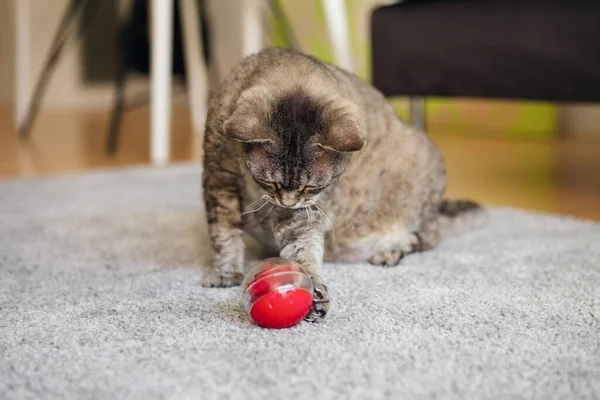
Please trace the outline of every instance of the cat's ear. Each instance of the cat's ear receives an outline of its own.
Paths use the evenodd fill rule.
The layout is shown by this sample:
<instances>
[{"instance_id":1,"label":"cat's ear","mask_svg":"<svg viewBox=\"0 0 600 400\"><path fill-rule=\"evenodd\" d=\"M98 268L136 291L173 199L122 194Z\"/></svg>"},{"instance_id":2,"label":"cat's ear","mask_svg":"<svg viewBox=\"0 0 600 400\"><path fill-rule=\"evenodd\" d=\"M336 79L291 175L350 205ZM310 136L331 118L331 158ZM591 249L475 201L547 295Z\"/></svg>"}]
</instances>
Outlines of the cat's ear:
<instances>
[{"instance_id":1,"label":"cat's ear","mask_svg":"<svg viewBox=\"0 0 600 400\"><path fill-rule=\"evenodd\" d=\"M229 119L226 120L223 125L223 131L226 137L244 143L250 143L269 142L273 141L268 137L267 131L260 117L257 113L251 111L243 108L238 108Z\"/></svg>"},{"instance_id":2,"label":"cat's ear","mask_svg":"<svg viewBox=\"0 0 600 400\"><path fill-rule=\"evenodd\" d=\"M350 152L356 152L362 149L366 143L366 139L363 130L353 118L346 118L333 122L317 143L317 145L323 148L337 152L347 153Z\"/></svg>"}]
</instances>

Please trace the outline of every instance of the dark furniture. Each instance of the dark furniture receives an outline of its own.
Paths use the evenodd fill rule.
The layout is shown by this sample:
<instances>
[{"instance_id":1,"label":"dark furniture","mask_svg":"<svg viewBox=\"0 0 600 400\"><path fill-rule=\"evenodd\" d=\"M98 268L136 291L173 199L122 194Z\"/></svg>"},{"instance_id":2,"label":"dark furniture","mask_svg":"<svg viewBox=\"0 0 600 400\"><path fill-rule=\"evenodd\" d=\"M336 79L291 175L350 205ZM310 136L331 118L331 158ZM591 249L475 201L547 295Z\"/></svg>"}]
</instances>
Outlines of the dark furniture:
<instances>
[{"instance_id":1,"label":"dark furniture","mask_svg":"<svg viewBox=\"0 0 600 400\"><path fill-rule=\"evenodd\" d=\"M600 102L600 1L468 0L408 0L403 2L376 8L371 18L373 84L387 96L411 96L414 123L423 128L424 120L423 100L426 96L492 98L552 101L557 102Z\"/></svg>"}]
</instances>

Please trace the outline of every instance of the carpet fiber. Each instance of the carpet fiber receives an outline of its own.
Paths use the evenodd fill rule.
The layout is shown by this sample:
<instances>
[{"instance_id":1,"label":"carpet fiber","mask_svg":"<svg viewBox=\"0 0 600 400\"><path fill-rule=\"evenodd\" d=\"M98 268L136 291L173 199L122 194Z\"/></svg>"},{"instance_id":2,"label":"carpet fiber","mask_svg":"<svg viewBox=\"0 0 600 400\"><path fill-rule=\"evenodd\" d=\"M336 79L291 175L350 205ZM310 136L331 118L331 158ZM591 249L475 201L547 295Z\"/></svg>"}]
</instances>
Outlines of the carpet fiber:
<instances>
[{"instance_id":1,"label":"carpet fiber","mask_svg":"<svg viewBox=\"0 0 600 400\"><path fill-rule=\"evenodd\" d=\"M239 301L239 289L203 289L199 283L208 252L202 207L199 166L185 164L161 169L137 168L0 183L0 398L136 399L291 398L447 398L600 398L600 224L506 209L491 209L488 224L476 232L445 240L436 250L407 257L399 268L385 268L362 265L324 265L324 274L333 299L331 314L324 324L303 323L285 331L266 330L251 324Z\"/></svg>"}]
</instances>

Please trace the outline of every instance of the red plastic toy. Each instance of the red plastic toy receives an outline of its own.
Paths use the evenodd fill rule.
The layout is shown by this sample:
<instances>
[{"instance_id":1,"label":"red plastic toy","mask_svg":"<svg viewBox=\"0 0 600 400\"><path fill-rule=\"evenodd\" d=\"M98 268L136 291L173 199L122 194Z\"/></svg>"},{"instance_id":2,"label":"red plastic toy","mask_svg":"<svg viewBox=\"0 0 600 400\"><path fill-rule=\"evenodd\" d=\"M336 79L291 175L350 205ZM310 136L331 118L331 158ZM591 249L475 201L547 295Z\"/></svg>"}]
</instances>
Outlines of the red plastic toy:
<instances>
[{"instance_id":1,"label":"red plastic toy","mask_svg":"<svg viewBox=\"0 0 600 400\"><path fill-rule=\"evenodd\" d=\"M313 302L313 287L311 279L300 266L288 260L281 258L270 258L258 264L249 271L243 283L243 300L244 306L252 320L262 327L276 329L288 328L297 324L308 314Z\"/></svg>"}]
</instances>

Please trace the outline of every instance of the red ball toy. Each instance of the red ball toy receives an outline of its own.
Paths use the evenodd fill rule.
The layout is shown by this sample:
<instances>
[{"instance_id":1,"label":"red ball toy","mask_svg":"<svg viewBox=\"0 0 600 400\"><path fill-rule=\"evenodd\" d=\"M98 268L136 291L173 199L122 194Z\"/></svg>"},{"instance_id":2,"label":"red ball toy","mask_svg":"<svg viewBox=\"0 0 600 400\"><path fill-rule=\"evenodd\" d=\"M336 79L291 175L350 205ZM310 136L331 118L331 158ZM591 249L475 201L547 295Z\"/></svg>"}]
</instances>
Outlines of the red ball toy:
<instances>
[{"instance_id":1,"label":"red ball toy","mask_svg":"<svg viewBox=\"0 0 600 400\"><path fill-rule=\"evenodd\" d=\"M310 310L313 302L313 287L311 279L300 266L288 260L281 258L270 258L256 265L248 272L242 285L243 289L242 302L251 319L264 328L279 329L292 327L304 319Z\"/></svg>"}]
</instances>

